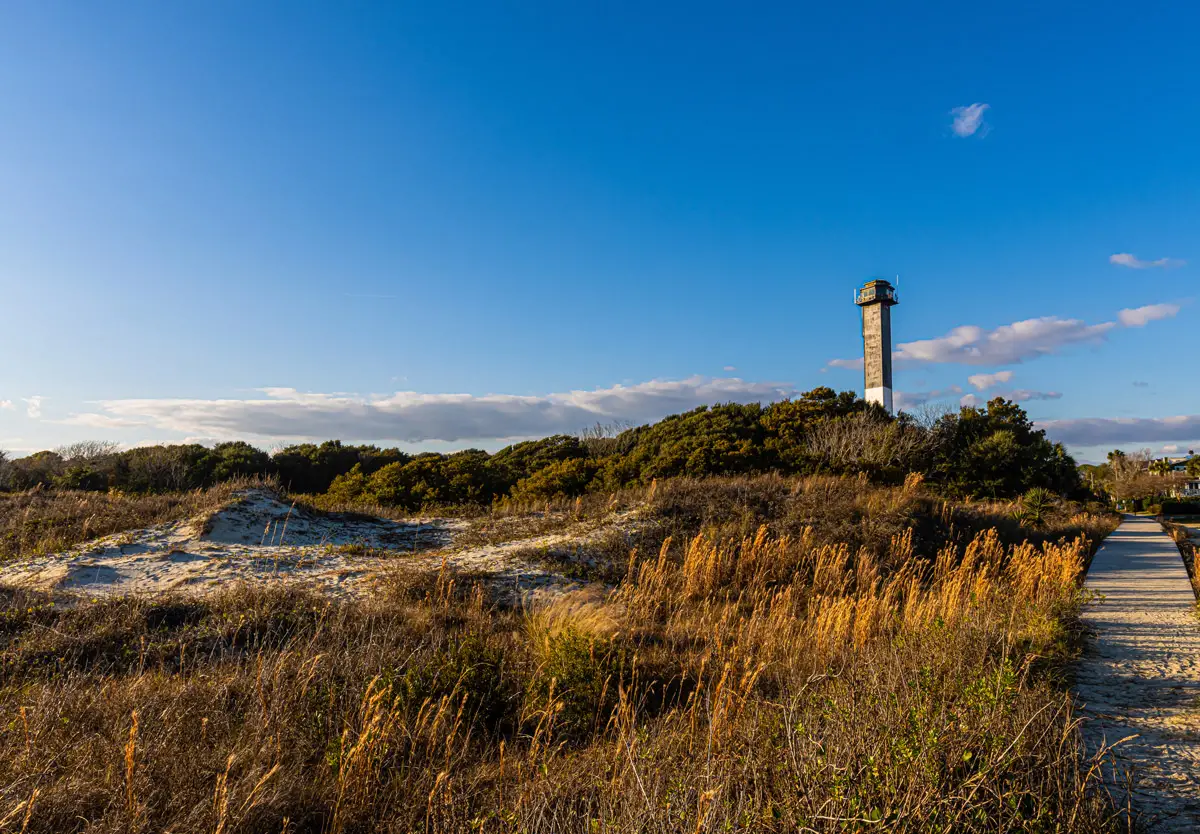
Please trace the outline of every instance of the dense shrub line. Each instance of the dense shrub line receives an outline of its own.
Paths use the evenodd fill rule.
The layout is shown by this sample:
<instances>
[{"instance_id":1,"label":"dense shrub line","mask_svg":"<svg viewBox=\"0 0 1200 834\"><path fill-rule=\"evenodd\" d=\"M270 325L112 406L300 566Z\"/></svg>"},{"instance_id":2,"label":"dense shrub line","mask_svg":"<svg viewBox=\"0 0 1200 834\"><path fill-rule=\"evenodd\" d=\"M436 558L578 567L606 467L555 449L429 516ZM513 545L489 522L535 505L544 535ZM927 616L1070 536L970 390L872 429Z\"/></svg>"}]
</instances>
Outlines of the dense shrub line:
<instances>
[{"instance_id":1,"label":"dense shrub line","mask_svg":"<svg viewBox=\"0 0 1200 834\"><path fill-rule=\"evenodd\" d=\"M1011 497L1037 487L1068 494L1081 489L1076 466L1060 444L1051 443L1016 404L997 398L983 407L965 407L922 426L906 414L894 418L850 393L819 387L796 398L769 404L724 404L701 408L608 436L595 432L581 437L562 435L514 444L492 455L476 448L450 454L411 454L397 449L330 441L289 446L270 455L244 442L142 447L119 452L103 444L81 444L58 451L44 451L8 463L0 483L16 490L44 487L100 491L167 492L206 487L240 477L269 475L295 494L328 494L331 500L415 509L440 505L489 504L499 499L534 500L611 491L670 477L756 474L862 473L878 483L899 483L911 470L925 473L929 483L950 496Z\"/></svg>"},{"instance_id":2,"label":"dense shrub line","mask_svg":"<svg viewBox=\"0 0 1200 834\"><path fill-rule=\"evenodd\" d=\"M1159 507L1159 514L1168 516L1172 515L1189 516L1200 516L1200 500L1163 500Z\"/></svg>"}]
</instances>

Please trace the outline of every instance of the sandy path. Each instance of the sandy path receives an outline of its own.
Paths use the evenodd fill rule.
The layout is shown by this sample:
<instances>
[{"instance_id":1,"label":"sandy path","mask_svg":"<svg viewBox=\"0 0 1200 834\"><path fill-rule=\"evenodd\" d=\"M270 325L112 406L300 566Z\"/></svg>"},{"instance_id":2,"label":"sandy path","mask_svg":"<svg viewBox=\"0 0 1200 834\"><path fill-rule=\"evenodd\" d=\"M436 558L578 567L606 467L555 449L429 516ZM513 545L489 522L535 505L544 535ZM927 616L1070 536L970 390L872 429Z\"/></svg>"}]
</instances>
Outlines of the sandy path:
<instances>
[{"instance_id":1,"label":"sandy path","mask_svg":"<svg viewBox=\"0 0 1200 834\"><path fill-rule=\"evenodd\" d=\"M1083 619L1093 633L1078 669L1076 691L1085 716L1084 733L1090 748L1135 734L1139 736L1116 748L1117 766L1132 777L1135 803L1151 831L1200 831L1200 623L1196 616L1196 602L1177 547L1155 520L1127 515L1098 552L1087 575L1086 586L1100 596L1086 607Z\"/></svg>"}]
</instances>

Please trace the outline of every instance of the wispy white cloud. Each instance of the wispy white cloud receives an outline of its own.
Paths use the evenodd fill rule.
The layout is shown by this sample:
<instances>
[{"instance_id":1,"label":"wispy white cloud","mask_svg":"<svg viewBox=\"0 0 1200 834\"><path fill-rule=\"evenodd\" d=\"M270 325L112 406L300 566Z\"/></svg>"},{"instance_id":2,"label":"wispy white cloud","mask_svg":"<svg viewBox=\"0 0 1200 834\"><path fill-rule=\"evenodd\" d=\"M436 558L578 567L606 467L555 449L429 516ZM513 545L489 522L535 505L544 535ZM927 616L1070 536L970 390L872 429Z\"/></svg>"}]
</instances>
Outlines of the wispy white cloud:
<instances>
[{"instance_id":1,"label":"wispy white cloud","mask_svg":"<svg viewBox=\"0 0 1200 834\"><path fill-rule=\"evenodd\" d=\"M965 325L954 328L941 337L898 344L893 352L893 360L899 364L934 364L993 365L1016 364L1043 356L1056 354L1070 346L1083 343L1101 343L1115 328L1143 326L1149 322L1175 316L1181 307L1175 304L1155 304L1119 311L1118 320L1089 324L1079 319L1047 316L1014 322L990 330L974 325ZM840 368L862 368L862 358L831 360L828 366Z\"/></svg>"},{"instance_id":2,"label":"wispy white cloud","mask_svg":"<svg viewBox=\"0 0 1200 834\"><path fill-rule=\"evenodd\" d=\"M959 402L964 406L979 406L991 399L998 397L1017 403L1034 401L1057 400L1063 396L1060 392L1050 391L1046 392L1027 389L1016 389L1012 390L1002 390L994 392L986 397L971 393L964 395Z\"/></svg>"},{"instance_id":3,"label":"wispy white cloud","mask_svg":"<svg viewBox=\"0 0 1200 834\"><path fill-rule=\"evenodd\" d=\"M726 372L734 372L738 369L734 366L730 365L727 365L722 368Z\"/></svg>"},{"instance_id":4,"label":"wispy white cloud","mask_svg":"<svg viewBox=\"0 0 1200 834\"><path fill-rule=\"evenodd\" d=\"M75 414L54 422L65 425L78 426L101 429L128 428L147 425L144 420L110 416L98 413L83 413Z\"/></svg>"},{"instance_id":5,"label":"wispy white cloud","mask_svg":"<svg viewBox=\"0 0 1200 834\"><path fill-rule=\"evenodd\" d=\"M39 419L42 415L42 407L45 397L35 395L22 400L26 403L26 412L28 417L32 419Z\"/></svg>"},{"instance_id":6,"label":"wispy white cloud","mask_svg":"<svg viewBox=\"0 0 1200 834\"><path fill-rule=\"evenodd\" d=\"M982 365L1014 364L1042 356L1054 354L1072 344L1102 341L1108 332L1118 325L1114 321L1088 325L1080 320L1050 316L1016 322L989 330L973 325L958 326L941 337L898 344L893 352L894 362L901 364L949 364ZM828 365L840 368L862 368L862 358L832 360Z\"/></svg>"},{"instance_id":7,"label":"wispy white cloud","mask_svg":"<svg viewBox=\"0 0 1200 834\"><path fill-rule=\"evenodd\" d=\"M0 410L14 410L16 405L10 400L0 400Z\"/></svg>"},{"instance_id":8,"label":"wispy white cloud","mask_svg":"<svg viewBox=\"0 0 1200 834\"><path fill-rule=\"evenodd\" d=\"M964 389L958 385L952 385L942 389L915 392L897 391L894 395L894 405L899 410L908 410L932 402L957 399L959 406L978 406L995 397L1000 397L1016 402L1023 402L1043 400L1053 400L1061 398L1062 394L1058 392L1044 392L1027 389L999 390L985 397L973 392L964 394ZM1002 381L1006 381L1012 376L1009 372Z\"/></svg>"},{"instance_id":9,"label":"wispy white cloud","mask_svg":"<svg viewBox=\"0 0 1200 834\"><path fill-rule=\"evenodd\" d=\"M987 135L986 124L983 120L985 111L989 109L990 105L976 102L970 105L952 108L951 115L953 116L952 129L955 134L960 137L969 137L977 133L981 127L985 129L983 135Z\"/></svg>"},{"instance_id":10,"label":"wispy white cloud","mask_svg":"<svg viewBox=\"0 0 1200 834\"><path fill-rule=\"evenodd\" d=\"M968 377L968 382L980 392L994 386L999 383L1007 383L1013 378L1013 371L1009 370L1004 370L993 373L985 373L975 374Z\"/></svg>"},{"instance_id":11,"label":"wispy white cloud","mask_svg":"<svg viewBox=\"0 0 1200 834\"><path fill-rule=\"evenodd\" d=\"M893 357L899 362L922 363L953 363L973 365L1011 364L1059 352L1063 348L1074 344L1100 341L1116 325L1112 321L1089 325L1078 319L1064 319L1054 315L1010 323L990 330L971 325L957 327L942 337L899 344Z\"/></svg>"},{"instance_id":12,"label":"wispy white cloud","mask_svg":"<svg viewBox=\"0 0 1200 834\"><path fill-rule=\"evenodd\" d=\"M998 392L997 395L1016 402L1057 400L1062 398L1062 393L1055 391L1039 391L1027 389L1014 389L1016 390Z\"/></svg>"},{"instance_id":13,"label":"wispy white cloud","mask_svg":"<svg viewBox=\"0 0 1200 834\"><path fill-rule=\"evenodd\" d=\"M1126 327L1142 327L1150 322L1175 317L1181 308L1176 304L1156 304L1130 309L1122 309L1117 316L1121 324Z\"/></svg>"},{"instance_id":14,"label":"wispy white cloud","mask_svg":"<svg viewBox=\"0 0 1200 834\"><path fill-rule=\"evenodd\" d=\"M896 410L908 410L929 403L961 395L963 390L961 386L952 385L947 388L928 391L895 391L893 397L893 404Z\"/></svg>"},{"instance_id":15,"label":"wispy white cloud","mask_svg":"<svg viewBox=\"0 0 1200 834\"><path fill-rule=\"evenodd\" d=\"M1200 439L1200 414L1151 418L1084 418L1043 421L1037 424L1039 428L1043 428L1052 439L1076 446L1115 446L1121 444L1172 441L1189 441Z\"/></svg>"},{"instance_id":16,"label":"wispy white cloud","mask_svg":"<svg viewBox=\"0 0 1200 834\"><path fill-rule=\"evenodd\" d=\"M1187 261L1165 257L1153 260L1142 260L1130 253L1117 253L1110 256L1109 260L1111 264L1137 269L1158 268L1174 268L1184 266Z\"/></svg>"},{"instance_id":17,"label":"wispy white cloud","mask_svg":"<svg viewBox=\"0 0 1200 834\"><path fill-rule=\"evenodd\" d=\"M694 377L676 381L659 380L587 391L575 391L538 396L399 393L383 396L305 393L289 388L265 388L262 397L247 399L127 399L102 401L96 413L74 415L63 422L95 428L126 428L136 426L215 438L247 437L294 440L331 438L417 443L435 441L451 442L536 437L577 430L597 422L648 422L704 404L777 400L797 393L792 385L746 381L734 378Z\"/></svg>"}]
</instances>

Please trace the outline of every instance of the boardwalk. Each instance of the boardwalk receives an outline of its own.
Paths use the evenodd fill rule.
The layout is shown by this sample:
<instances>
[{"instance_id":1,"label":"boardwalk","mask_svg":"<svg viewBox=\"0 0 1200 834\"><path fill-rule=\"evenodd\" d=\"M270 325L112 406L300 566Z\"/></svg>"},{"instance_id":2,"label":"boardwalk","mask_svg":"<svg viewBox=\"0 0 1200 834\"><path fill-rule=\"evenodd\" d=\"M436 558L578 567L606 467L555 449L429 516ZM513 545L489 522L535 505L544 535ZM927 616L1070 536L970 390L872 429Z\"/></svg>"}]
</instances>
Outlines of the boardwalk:
<instances>
[{"instance_id":1,"label":"boardwalk","mask_svg":"<svg viewBox=\"0 0 1200 834\"><path fill-rule=\"evenodd\" d=\"M1103 739L1112 742L1135 733L1140 736L1119 746L1119 764L1135 778L1135 803L1151 831L1200 831L1200 622L1196 616L1196 602L1176 545L1153 519L1125 516L1119 529L1110 536L1096 556L1087 576L1087 588L1102 596L1087 606L1083 619L1094 633L1080 663L1076 690L1086 718L1085 734L1092 748Z\"/></svg>"}]
</instances>

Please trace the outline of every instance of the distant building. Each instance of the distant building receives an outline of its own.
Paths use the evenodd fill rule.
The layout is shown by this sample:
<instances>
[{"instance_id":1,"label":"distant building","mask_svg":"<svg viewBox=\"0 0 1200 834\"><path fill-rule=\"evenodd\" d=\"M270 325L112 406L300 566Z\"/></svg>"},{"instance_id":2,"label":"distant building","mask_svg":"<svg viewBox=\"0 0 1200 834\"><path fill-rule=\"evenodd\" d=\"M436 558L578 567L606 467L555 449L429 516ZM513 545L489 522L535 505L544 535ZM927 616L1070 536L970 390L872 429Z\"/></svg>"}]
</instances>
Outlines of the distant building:
<instances>
[{"instance_id":1,"label":"distant building","mask_svg":"<svg viewBox=\"0 0 1200 834\"><path fill-rule=\"evenodd\" d=\"M1169 456L1165 458L1171 465L1172 472L1186 472L1188 462L1194 454L1194 450L1189 450L1188 455L1180 457L1178 456Z\"/></svg>"},{"instance_id":2,"label":"distant building","mask_svg":"<svg viewBox=\"0 0 1200 834\"><path fill-rule=\"evenodd\" d=\"M1200 478L1190 478L1173 490L1174 496L1181 498L1200 498Z\"/></svg>"},{"instance_id":3,"label":"distant building","mask_svg":"<svg viewBox=\"0 0 1200 834\"><path fill-rule=\"evenodd\" d=\"M868 282L856 292L855 303L862 308L862 328L864 348L864 400L881 404L889 414L893 412L892 362L890 308L899 302L895 288L886 280L877 279Z\"/></svg>"},{"instance_id":4,"label":"distant building","mask_svg":"<svg viewBox=\"0 0 1200 834\"><path fill-rule=\"evenodd\" d=\"M1173 473L1185 473L1189 462L1195 455L1194 450L1189 450L1187 455L1183 456L1168 456L1161 458L1155 460L1159 462L1165 462L1169 467L1169 471Z\"/></svg>"}]
</instances>

